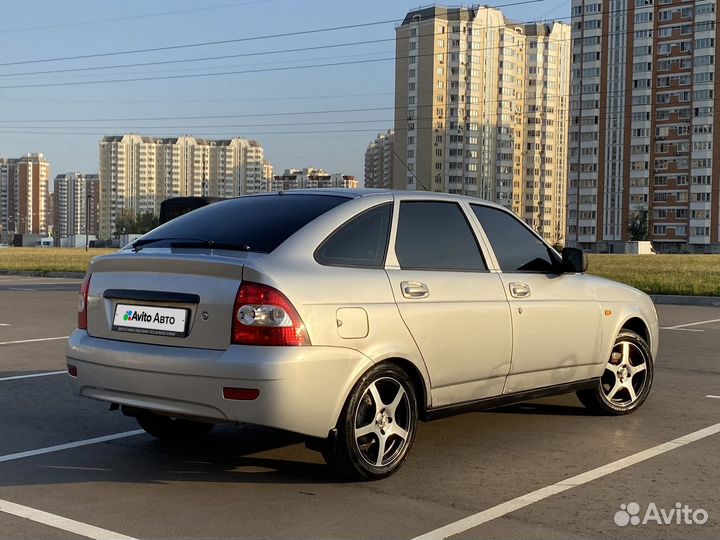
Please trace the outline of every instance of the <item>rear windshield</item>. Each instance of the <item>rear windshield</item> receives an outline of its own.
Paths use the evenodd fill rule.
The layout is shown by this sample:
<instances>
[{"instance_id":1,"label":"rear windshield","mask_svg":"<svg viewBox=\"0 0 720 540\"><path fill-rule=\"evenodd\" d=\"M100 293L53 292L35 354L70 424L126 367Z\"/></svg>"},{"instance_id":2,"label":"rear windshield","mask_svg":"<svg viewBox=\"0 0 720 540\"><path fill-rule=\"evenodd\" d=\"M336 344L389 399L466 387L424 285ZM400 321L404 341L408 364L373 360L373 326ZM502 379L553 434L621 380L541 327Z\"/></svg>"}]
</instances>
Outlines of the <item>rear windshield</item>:
<instances>
[{"instance_id":1,"label":"rear windshield","mask_svg":"<svg viewBox=\"0 0 720 540\"><path fill-rule=\"evenodd\" d=\"M151 231L142 238L142 242L151 247L162 247L182 239L209 241L220 244L246 245L249 251L267 253L273 250L302 227L324 213L350 199L341 196L298 194L270 194L265 195L242 197L219 202L203 207L181 216ZM147 240L168 240L149 244Z\"/></svg>"}]
</instances>

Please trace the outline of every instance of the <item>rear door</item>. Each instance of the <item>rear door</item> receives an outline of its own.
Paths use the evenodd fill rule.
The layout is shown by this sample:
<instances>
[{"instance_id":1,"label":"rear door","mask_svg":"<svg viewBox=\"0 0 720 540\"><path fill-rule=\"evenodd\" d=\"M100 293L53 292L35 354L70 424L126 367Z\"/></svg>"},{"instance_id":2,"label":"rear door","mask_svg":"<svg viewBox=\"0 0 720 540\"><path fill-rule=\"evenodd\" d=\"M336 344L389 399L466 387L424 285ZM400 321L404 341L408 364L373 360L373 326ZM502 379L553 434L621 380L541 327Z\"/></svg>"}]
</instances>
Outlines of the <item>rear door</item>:
<instances>
[{"instance_id":1,"label":"rear door","mask_svg":"<svg viewBox=\"0 0 720 540\"><path fill-rule=\"evenodd\" d=\"M583 275L562 273L559 269L559 257L533 232L510 212L494 207L472 203L471 207L478 219L490 243L501 272L499 276L511 307L513 331L512 365L505 390L508 393L562 384L592 377L601 341L601 308L593 290L587 283Z\"/></svg>"},{"instance_id":2,"label":"rear door","mask_svg":"<svg viewBox=\"0 0 720 540\"><path fill-rule=\"evenodd\" d=\"M489 271L464 206L456 201L406 199L399 195L396 205L394 231L386 269L401 316L416 342L428 369L432 387L432 403L434 407L501 394L509 368L512 342L510 312L499 275Z\"/></svg>"}]
</instances>

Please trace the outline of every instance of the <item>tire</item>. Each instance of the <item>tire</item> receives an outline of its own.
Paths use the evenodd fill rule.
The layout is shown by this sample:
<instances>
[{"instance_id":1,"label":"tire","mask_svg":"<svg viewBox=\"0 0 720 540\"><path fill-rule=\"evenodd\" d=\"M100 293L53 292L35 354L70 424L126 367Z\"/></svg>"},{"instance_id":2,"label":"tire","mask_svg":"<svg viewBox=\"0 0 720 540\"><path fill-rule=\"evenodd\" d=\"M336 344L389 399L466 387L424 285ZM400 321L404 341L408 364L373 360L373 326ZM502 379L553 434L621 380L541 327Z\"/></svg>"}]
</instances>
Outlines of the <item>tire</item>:
<instances>
[{"instance_id":1,"label":"tire","mask_svg":"<svg viewBox=\"0 0 720 540\"><path fill-rule=\"evenodd\" d=\"M632 331L623 329L617 336L610 356L597 388L578 391L576 396L586 408L598 414L611 415L624 415L635 411L645 402L651 389L654 373L654 362L648 345L640 335Z\"/></svg>"},{"instance_id":2,"label":"tire","mask_svg":"<svg viewBox=\"0 0 720 540\"><path fill-rule=\"evenodd\" d=\"M411 449L416 431L418 415L418 404L413 384L406 372L397 366L390 364L380 364L370 369L356 384L349 395L339 418L334 439L329 439L322 451L326 463L341 475L353 480L376 480L390 476L403 465Z\"/></svg>"},{"instance_id":3,"label":"tire","mask_svg":"<svg viewBox=\"0 0 720 540\"><path fill-rule=\"evenodd\" d=\"M200 440L215 426L211 423L198 422L182 419L159 415L148 411L143 411L136 414L136 419L141 428L151 435L163 441L178 442L188 442Z\"/></svg>"}]
</instances>

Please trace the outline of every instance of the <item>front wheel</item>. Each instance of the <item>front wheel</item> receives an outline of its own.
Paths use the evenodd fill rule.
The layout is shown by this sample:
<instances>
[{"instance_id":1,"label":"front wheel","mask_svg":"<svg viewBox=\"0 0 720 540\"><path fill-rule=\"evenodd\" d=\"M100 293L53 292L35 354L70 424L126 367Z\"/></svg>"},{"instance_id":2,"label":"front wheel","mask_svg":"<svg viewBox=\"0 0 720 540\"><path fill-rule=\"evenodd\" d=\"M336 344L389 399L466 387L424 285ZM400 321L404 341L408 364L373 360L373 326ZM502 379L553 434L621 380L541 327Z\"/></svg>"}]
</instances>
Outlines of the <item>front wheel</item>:
<instances>
[{"instance_id":1,"label":"front wheel","mask_svg":"<svg viewBox=\"0 0 720 540\"><path fill-rule=\"evenodd\" d=\"M397 471L405 461L413 443L417 426L418 408L414 387L406 372L394 365L385 364L373 367L358 382L350 393L337 424L337 435L334 441L323 449L323 455L327 463L343 475L356 480L372 480L386 477Z\"/></svg>"},{"instance_id":2,"label":"front wheel","mask_svg":"<svg viewBox=\"0 0 720 540\"><path fill-rule=\"evenodd\" d=\"M137 421L141 428L151 435L162 440L176 442L188 442L201 439L213 428L214 424L210 423L199 422L159 415L149 411L142 411L135 415Z\"/></svg>"},{"instance_id":3,"label":"front wheel","mask_svg":"<svg viewBox=\"0 0 720 540\"><path fill-rule=\"evenodd\" d=\"M637 333L627 330L622 330L617 337L609 359L606 365L597 388L577 392L578 399L589 409L600 414L613 415L621 415L630 413L638 409L648 397L652 384L654 372L654 363L649 347L643 338Z\"/></svg>"}]
</instances>

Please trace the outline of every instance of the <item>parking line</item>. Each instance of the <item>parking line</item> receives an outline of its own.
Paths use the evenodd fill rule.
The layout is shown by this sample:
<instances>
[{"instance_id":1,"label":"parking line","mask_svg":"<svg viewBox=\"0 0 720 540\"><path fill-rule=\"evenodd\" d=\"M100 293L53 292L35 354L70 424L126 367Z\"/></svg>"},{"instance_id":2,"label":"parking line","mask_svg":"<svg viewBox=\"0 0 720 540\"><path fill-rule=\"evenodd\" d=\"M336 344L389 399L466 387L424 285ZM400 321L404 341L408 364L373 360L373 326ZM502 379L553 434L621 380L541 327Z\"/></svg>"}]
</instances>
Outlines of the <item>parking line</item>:
<instances>
[{"instance_id":1,"label":"parking line","mask_svg":"<svg viewBox=\"0 0 720 540\"><path fill-rule=\"evenodd\" d=\"M77 441L49 447L31 450L0 456L0 462L5 462L61 451L68 449L76 448L100 443L134 436L145 432L140 429L94 438Z\"/></svg>"},{"instance_id":2,"label":"parking line","mask_svg":"<svg viewBox=\"0 0 720 540\"><path fill-rule=\"evenodd\" d=\"M31 374L25 375L12 376L8 377L0 378L0 382L15 380L40 377L55 375L64 374L68 371L64 370L62 371L58 371L38 373Z\"/></svg>"},{"instance_id":3,"label":"parking line","mask_svg":"<svg viewBox=\"0 0 720 540\"><path fill-rule=\"evenodd\" d=\"M704 332L704 330L688 328L683 328L665 327L661 327L658 329L663 330L674 330L678 331L695 332L700 332L700 333Z\"/></svg>"},{"instance_id":4,"label":"parking line","mask_svg":"<svg viewBox=\"0 0 720 540\"><path fill-rule=\"evenodd\" d=\"M691 323L677 325L663 328L664 329L670 329L672 330L684 328L692 326L707 324L715 322L720 322L720 319L715 319L711 320L708 320Z\"/></svg>"},{"instance_id":5,"label":"parking line","mask_svg":"<svg viewBox=\"0 0 720 540\"><path fill-rule=\"evenodd\" d=\"M709 398L720 399L720 396L716 395L707 395L704 397Z\"/></svg>"},{"instance_id":6,"label":"parking line","mask_svg":"<svg viewBox=\"0 0 720 540\"><path fill-rule=\"evenodd\" d=\"M26 343L39 342L55 340L66 339L70 336L60 336L58 337L38 338L32 339L20 340L12 341L0 342L0 346L5 345L21 344Z\"/></svg>"},{"instance_id":7,"label":"parking line","mask_svg":"<svg viewBox=\"0 0 720 540\"><path fill-rule=\"evenodd\" d=\"M0 499L0 512L2 512L26 519L81 536L98 540L136 540L132 537L128 536L81 522L19 504Z\"/></svg>"},{"instance_id":8,"label":"parking line","mask_svg":"<svg viewBox=\"0 0 720 540\"><path fill-rule=\"evenodd\" d=\"M558 482L490 508L417 537L413 540L444 539L467 531L488 522L570 489L580 486L675 449L679 448L707 437L720 433L720 423L718 423L651 448Z\"/></svg>"},{"instance_id":9,"label":"parking line","mask_svg":"<svg viewBox=\"0 0 720 540\"><path fill-rule=\"evenodd\" d=\"M10 325L11 324L5 323L0 323L0 327L9 327Z\"/></svg>"}]
</instances>

